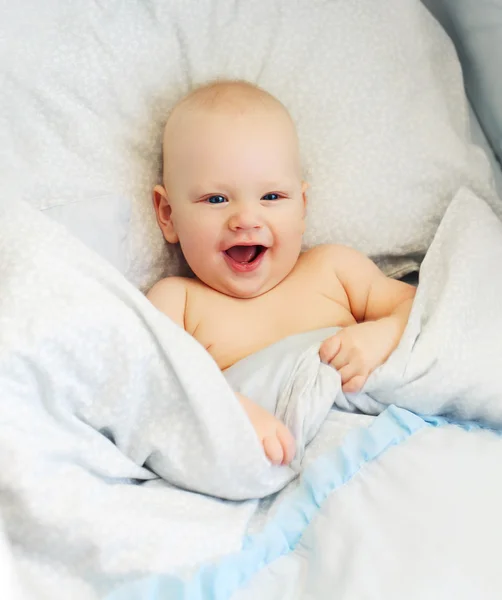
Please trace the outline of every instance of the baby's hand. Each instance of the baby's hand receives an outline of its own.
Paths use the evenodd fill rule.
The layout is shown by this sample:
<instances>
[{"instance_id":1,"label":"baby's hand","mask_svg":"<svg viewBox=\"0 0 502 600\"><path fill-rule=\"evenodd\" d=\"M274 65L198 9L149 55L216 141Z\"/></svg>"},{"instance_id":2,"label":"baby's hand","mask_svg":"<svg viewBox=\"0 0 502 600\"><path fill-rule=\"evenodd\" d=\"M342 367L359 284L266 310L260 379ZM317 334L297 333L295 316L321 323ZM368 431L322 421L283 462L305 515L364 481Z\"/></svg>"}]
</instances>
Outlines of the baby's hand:
<instances>
[{"instance_id":1,"label":"baby's hand","mask_svg":"<svg viewBox=\"0 0 502 600\"><path fill-rule=\"evenodd\" d=\"M262 445L268 459L275 465L284 465L288 464L293 460L295 452L295 441L292 435L286 426L274 416L264 409L244 396L237 394L238 397L251 422Z\"/></svg>"},{"instance_id":2,"label":"baby's hand","mask_svg":"<svg viewBox=\"0 0 502 600\"><path fill-rule=\"evenodd\" d=\"M376 321L369 321L352 325L342 329L333 336L324 341L319 352L322 362L331 365L340 373L343 391L351 393L361 390L370 374L387 359L396 346L399 340L399 335L396 340L396 327L390 318L384 318Z\"/></svg>"}]
</instances>

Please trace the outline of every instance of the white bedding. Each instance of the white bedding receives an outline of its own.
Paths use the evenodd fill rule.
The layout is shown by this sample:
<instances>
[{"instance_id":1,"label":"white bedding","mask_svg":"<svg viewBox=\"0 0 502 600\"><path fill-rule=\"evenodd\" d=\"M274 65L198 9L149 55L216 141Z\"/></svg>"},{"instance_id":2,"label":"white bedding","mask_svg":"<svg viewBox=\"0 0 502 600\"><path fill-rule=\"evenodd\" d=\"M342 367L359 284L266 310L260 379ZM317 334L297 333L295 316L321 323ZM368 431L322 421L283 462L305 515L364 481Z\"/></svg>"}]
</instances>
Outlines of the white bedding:
<instances>
[{"instance_id":1,"label":"white bedding","mask_svg":"<svg viewBox=\"0 0 502 600\"><path fill-rule=\"evenodd\" d=\"M430 520L434 544L441 544L446 570L429 575L416 598L429 598L427 589L460 590L463 579L453 578L450 561L460 560L463 575L473 547L459 551L457 540L450 537L453 525L434 516L438 497L458 505L469 539L475 540L477 560L468 580L499 588L499 569L493 569L492 538L502 532L497 510L502 500L502 478L495 467L502 455L499 436L469 424L451 434L445 422L387 406L395 403L420 414L445 414L454 422L477 421L502 430L502 384L500 380L502 321L498 300L502 291L502 225L485 203L464 188L452 202L424 262L417 295L403 339L389 360L371 376L362 395L344 396L337 372L320 362L317 350L325 331L286 340L233 366L226 374L234 385L271 404L298 436L299 452L291 468L269 466L239 405L214 362L192 338L160 313L122 276L57 225L25 205L0 207L0 274L3 292L0 298L0 377L2 426L0 440L0 511L18 584L28 598L94 600L114 591L110 598L145 598L145 586L160 585L158 598L227 598L258 585L263 598L280 598L285 582L297 581L300 555L320 578L313 588L321 599L335 577L348 598L361 597L360 582L352 571L332 571L349 549L353 566L369 559L376 538L371 534L360 539L356 522L375 524L375 506L389 517L390 507L374 501L373 493L391 499L394 507L416 489L413 461L418 461L423 484L421 527ZM409 532L409 513L391 512L400 525L391 536L378 535L379 552L391 552L396 542L408 551L399 555L399 572L411 578L416 552L425 560L423 548ZM375 558L370 580L396 600L401 586L389 587L388 572ZM483 506L482 523L491 522L490 532L475 529L480 516L468 511L482 497L490 498ZM457 457L469 457L473 492L467 499L465 476ZM446 470L434 478L428 466L437 452L443 455ZM382 414L377 418L329 411L332 404L341 408ZM389 475L378 470L388 459L400 482L389 486ZM354 506L344 483L374 491L358 493ZM270 494L281 489L308 468L271 506ZM345 429L370 424L340 444ZM311 588L305 583L296 597L308 598ZM196 492L202 492L242 502L222 501ZM257 510L257 497L267 496Z\"/></svg>"},{"instance_id":2,"label":"white bedding","mask_svg":"<svg viewBox=\"0 0 502 600\"><path fill-rule=\"evenodd\" d=\"M130 0L126 3L87 1L46 0L42 11L37 0L13 2L2 19L0 42L0 114L7 115L0 130L0 195L43 209L62 204L88 205L90 223L100 218L100 211L91 205L98 199L125 198L131 203L125 272L134 285L145 290L164 275L184 272L175 247L166 245L154 219L150 191L160 180L162 126L172 105L191 87L214 77L244 78L262 85L287 105L297 125L309 188L305 248L322 243L348 244L373 257L387 273L398 276L417 268L452 197L462 184L474 190L502 214L502 207L492 188L487 158L469 142L467 108L460 66L452 42L418 0L318 0L306 3L302 0L201 0L196 3L177 0ZM108 239L115 239L118 222L108 228Z\"/></svg>"},{"instance_id":3,"label":"white bedding","mask_svg":"<svg viewBox=\"0 0 502 600\"><path fill-rule=\"evenodd\" d=\"M468 142L467 110L458 61L446 36L416 0L348 0L344 2L261 1L203 0L199 4L145 0L126 3L69 2L20 0L3 16L0 40L1 114L7 116L0 129L0 528L0 597L10 600L160 600L164 599L265 600L403 600L498 600L501 594L502 414L502 273L502 226L485 202L502 216L502 204L494 192L486 156ZM322 242L348 242L376 257L389 274L416 268L450 205L422 266L416 301L400 346L357 397L341 394L337 372L319 363L317 345L326 332L289 340L241 362L223 376L199 344L150 305L140 292L164 274L181 272L181 265L163 243L150 206L150 189L159 178L160 134L168 108L190 86L214 76L244 77L262 84L286 102L298 124L311 186L306 247ZM297 436L299 452L291 468L270 467L227 381L284 417ZM76 231L101 220L106 245L94 247L126 273L126 278L35 209L55 212Z\"/></svg>"}]
</instances>

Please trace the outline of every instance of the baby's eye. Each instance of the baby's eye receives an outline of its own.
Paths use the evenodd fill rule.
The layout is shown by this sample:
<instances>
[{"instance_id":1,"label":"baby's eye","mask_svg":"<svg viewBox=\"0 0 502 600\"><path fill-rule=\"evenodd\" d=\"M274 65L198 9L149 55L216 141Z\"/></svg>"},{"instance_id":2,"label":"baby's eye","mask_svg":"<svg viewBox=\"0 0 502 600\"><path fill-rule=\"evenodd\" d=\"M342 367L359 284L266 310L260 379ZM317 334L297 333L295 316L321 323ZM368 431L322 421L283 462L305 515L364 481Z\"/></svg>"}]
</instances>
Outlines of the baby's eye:
<instances>
[{"instance_id":1,"label":"baby's eye","mask_svg":"<svg viewBox=\"0 0 502 600\"><path fill-rule=\"evenodd\" d=\"M270 201L274 200L278 200L280 198L279 194L274 193L270 193L265 195L261 198L264 200L268 200Z\"/></svg>"},{"instance_id":2,"label":"baby's eye","mask_svg":"<svg viewBox=\"0 0 502 600\"><path fill-rule=\"evenodd\" d=\"M226 198L220 195L214 195L207 198L206 197L206 202L210 203L211 204L221 204L225 202L226 202Z\"/></svg>"}]
</instances>

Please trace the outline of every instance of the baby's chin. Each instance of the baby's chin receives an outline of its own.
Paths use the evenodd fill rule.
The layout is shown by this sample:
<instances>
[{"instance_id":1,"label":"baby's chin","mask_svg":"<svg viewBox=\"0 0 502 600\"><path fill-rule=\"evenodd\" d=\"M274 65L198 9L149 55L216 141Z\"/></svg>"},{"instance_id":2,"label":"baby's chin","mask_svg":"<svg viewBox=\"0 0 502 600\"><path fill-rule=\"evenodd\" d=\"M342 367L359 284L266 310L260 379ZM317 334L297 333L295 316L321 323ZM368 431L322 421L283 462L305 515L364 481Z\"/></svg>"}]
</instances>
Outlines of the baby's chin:
<instances>
[{"instance_id":1,"label":"baby's chin","mask_svg":"<svg viewBox=\"0 0 502 600\"><path fill-rule=\"evenodd\" d=\"M253 289L250 287L235 285L226 285L222 284L220 285L216 284L212 285L206 283L209 287L227 296L239 299L252 299L261 296L271 290L276 285L268 285L258 286Z\"/></svg>"},{"instance_id":2,"label":"baby's chin","mask_svg":"<svg viewBox=\"0 0 502 600\"><path fill-rule=\"evenodd\" d=\"M279 281L272 281L256 282L252 280L239 282L240 281L223 281L216 279L213 279L197 277L201 282L212 289L227 296L239 299L252 299L263 295L278 285Z\"/></svg>"}]
</instances>

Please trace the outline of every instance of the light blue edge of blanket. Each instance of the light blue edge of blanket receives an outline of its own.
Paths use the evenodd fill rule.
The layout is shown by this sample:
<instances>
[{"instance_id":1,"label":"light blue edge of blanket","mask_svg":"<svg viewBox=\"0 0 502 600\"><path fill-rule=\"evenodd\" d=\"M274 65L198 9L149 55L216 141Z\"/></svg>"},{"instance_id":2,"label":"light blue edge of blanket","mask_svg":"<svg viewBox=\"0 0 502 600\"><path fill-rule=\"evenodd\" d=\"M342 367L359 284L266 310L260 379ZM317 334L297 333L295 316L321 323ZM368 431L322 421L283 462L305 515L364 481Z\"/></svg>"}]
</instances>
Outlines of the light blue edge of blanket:
<instances>
[{"instance_id":1,"label":"light blue edge of blanket","mask_svg":"<svg viewBox=\"0 0 502 600\"><path fill-rule=\"evenodd\" d=\"M227 600L240 588L244 586L263 568L275 560L293 551L327 496L345 484L367 463L375 459L392 446L400 444L416 432L428 426L438 427L449 423L447 419L440 417L421 417L409 411L391 405L375 419L369 427L355 429L349 432L341 445L320 456L304 471L298 488L279 507L276 514L267 524L261 532L245 538L241 551L224 557L217 562L204 565L187 581L173 575L154 575L123 585L107 596L107 600ZM455 423L467 430L478 429L480 425L473 423Z\"/></svg>"}]
</instances>

